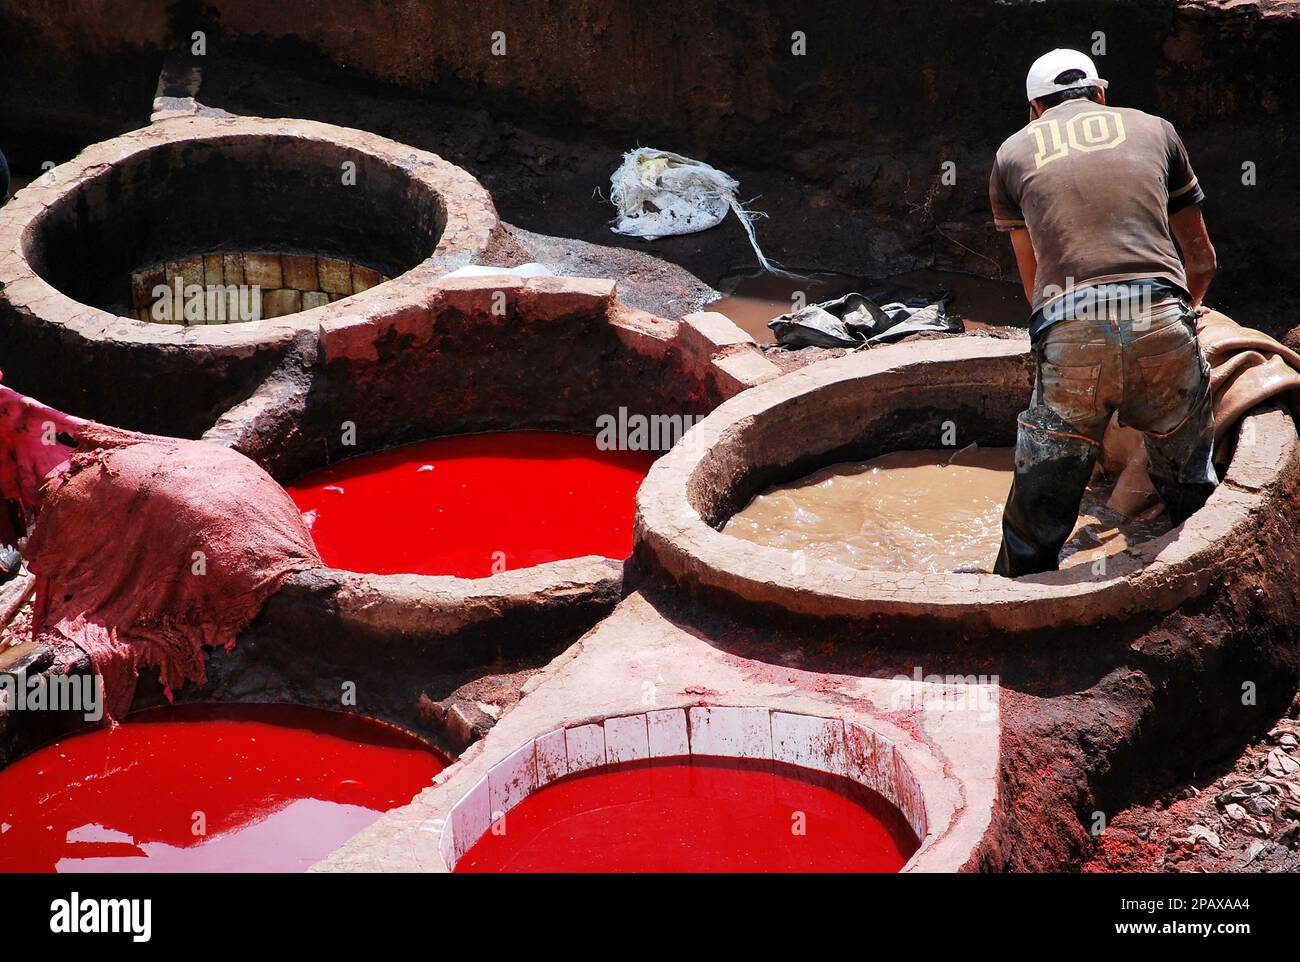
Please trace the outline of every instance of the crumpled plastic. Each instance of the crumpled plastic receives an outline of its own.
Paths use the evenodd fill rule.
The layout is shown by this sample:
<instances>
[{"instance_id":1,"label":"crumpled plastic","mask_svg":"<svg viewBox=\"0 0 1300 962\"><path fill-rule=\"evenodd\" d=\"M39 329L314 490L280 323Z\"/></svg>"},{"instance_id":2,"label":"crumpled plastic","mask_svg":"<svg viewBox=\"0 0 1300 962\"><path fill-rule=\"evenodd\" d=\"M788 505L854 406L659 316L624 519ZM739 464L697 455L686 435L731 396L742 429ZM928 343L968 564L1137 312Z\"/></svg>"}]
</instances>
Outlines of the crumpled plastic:
<instances>
[{"instance_id":1,"label":"crumpled plastic","mask_svg":"<svg viewBox=\"0 0 1300 962\"><path fill-rule=\"evenodd\" d=\"M611 200L619 214L612 229L616 233L651 240L661 237L704 231L720 224L730 209L739 219L762 267L772 273L787 274L762 253L752 221L763 214L746 209L736 196L740 184L729 175L707 164L672 152L649 148L638 148L624 154L622 163L611 176Z\"/></svg>"},{"instance_id":2,"label":"crumpled plastic","mask_svg":"<svg viewBox=\"0 0 1300 962\"><path fill-rule=\"evenodd\" d=\"M828 348L853 348L882 343L891 343L916 333L962 333L963 326L959 318L948 316L946 309L947 299L932 300L919 298L879 305L860 293L851 293L835 299L807 306L798 311L780 315L768 323L780 345L790 348L813 346Z\"/></svg>"}]
</instances>

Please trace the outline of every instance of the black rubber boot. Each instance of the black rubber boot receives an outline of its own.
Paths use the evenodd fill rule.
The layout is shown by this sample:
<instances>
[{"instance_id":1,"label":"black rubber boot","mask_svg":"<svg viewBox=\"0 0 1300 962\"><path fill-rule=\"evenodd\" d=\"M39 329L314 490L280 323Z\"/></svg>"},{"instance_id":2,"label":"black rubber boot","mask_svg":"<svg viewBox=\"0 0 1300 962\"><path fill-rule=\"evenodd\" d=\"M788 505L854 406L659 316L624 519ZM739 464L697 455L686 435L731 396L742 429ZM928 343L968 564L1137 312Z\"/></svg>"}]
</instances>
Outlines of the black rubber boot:
<instances>
[{"instance_id":1,"label":"black rubber boot","mask_svg":"<svg viewBox=\"0 0 1300 962\"><path fill-rule=\"evenodd\" d=\"M1174 526L1180 525L1203 506L1218 485L1206 483L1193 483L1173 482L1158 477L1153 474L1151 478L1154 486L1164 502L1167 511Z\"/></svg>"},{"instance_id":2,"label":"black rubber boot","mask_svg":"<svg viewBox=\"0 0 1300 962\"><path fill-rule=\"evenodd\" d=\"M1207 364L1201 391L1184 423L1174 434L1159 438L1147 437L1145 442L1148 459L1148 472L1154 486L1164 502L1174 526L1180 525L1203 506L1217 485L1218 479L1213 464L1213 445L1214 423Z\"/></svg>"},{"instance_id":3,"label":"black rubber boot","mask_svg":"<svg viewBox=\"0 0 1300 962\"><path fill-rule=\"evenodd\" d=\"M1060 550L1077 523L1079 506L1099 449L1098 445L1074 437L1065 437L1053 431L1069 431L1070 427L1050 409L1040 406L1023 413L1020 418L1016 450L1015 475L1003 516L1003 542L993 572L1006 577L1015 577L1057 569Z\"/></svg>"}]
</instances>

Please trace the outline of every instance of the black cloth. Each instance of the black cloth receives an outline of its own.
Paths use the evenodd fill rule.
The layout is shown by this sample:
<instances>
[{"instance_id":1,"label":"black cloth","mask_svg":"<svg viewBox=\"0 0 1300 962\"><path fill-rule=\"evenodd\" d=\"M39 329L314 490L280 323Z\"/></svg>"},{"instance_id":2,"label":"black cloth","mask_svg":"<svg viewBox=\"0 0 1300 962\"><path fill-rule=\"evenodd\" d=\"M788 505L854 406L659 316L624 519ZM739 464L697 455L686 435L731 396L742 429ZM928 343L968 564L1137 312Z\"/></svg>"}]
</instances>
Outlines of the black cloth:
<instances>
[{"instance_id":1,"label":"black cloth","mask_svg":"<svg viewBox=\"0 0 1300 962\"><path fill-rule=\"evenodd\" d=\"M768 323L781 346L795 349L809 346L852 348L881 343L891 343L915 333L962 333L961 320L948 316L946 309L947 299L913 298L880 305L860 293L850 293L842 297L808 306L799 311L781 315Z\"/></svg>"}]
</instances>

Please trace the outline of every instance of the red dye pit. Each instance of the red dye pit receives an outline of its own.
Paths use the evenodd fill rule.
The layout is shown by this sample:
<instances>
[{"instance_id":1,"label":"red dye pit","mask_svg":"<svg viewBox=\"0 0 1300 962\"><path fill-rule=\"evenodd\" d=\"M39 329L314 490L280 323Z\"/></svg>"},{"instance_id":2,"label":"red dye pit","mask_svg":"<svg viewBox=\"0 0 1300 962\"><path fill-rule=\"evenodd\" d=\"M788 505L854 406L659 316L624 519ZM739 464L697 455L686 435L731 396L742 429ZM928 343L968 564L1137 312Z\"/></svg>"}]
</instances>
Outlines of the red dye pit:
<instances>
[{"instance_id":1,"label":"red dye pit","mask_svg":"<svg viewBox=\"0 0 1300 962\"><path fill-rule=\"evenodd\" d=\"M350 459L303 477L287 489L304 516L322 558L328 566L379 574L414 573L478 578L500 571L587 555L626 559L632 548L635 494L654 457L640 452L598 450L594 438L550 432L503 432L443 438Z\"/></svg>"},{"instance_id":2,"label":"red dye pit","mask_svg":"<svg viewBox=\"0 0 1300 962\"><path fill-rule=\"evenodd\" d=\"M365 718L283 706L193 706L153 710L134 715L124 725L74 736L17 761L0 772L0 871L153 872L304 871L389 809L406 803L444 767L438 757L409 735Z\"/></svg>"},{"instance_id":3,"label":"red dye pit","mask_svg":"<svg viewBox=\"0 0 1300 962\"><path fill-rule=\"evenodd\" d=\"M612 766L558 781L525 799L483 836L455 865L456 872L898 872L918 847L914 834L897 810L878 795L847 780L777 763L695 757Z\"/></svg>"}]
</instances>

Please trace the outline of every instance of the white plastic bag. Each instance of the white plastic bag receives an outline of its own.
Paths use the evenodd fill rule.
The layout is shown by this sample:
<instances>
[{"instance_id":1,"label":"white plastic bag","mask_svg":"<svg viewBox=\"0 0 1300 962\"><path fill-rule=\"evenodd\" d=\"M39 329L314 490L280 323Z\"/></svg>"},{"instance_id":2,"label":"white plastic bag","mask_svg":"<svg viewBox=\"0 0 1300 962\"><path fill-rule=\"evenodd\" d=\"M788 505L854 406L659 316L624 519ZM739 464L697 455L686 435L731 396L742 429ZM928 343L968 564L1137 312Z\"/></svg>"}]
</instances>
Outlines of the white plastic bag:
<instances>
[{"instance_id":1,"label":"white plastic bag","mask_svg":"<svg viewBox=\"0 0 1300 962\"><path fill-rule=\"evenodd\" d=\"M772 273L784 273L764 256L758 244L752 221L756 214L745 209L736 198L738 182L727 174L701 162L671 152L648 148L639 148L625 154L622 163L611 177L611 200L620 214L611 230L617 233L653 240L659 237L703 231L719 224L731 209L741 220L761 266Z\"/></svg>"}]
</instances>

